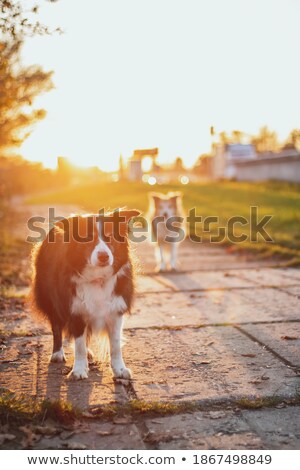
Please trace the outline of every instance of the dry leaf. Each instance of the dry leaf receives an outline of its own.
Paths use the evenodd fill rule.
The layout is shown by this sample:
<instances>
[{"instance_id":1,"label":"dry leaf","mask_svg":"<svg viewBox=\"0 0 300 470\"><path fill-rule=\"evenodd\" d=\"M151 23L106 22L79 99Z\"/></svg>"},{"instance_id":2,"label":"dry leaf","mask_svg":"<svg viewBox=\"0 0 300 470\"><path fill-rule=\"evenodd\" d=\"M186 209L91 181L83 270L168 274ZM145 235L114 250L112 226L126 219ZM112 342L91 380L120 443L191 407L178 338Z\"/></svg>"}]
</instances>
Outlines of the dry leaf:
<instances>
[{"instance_id":1,"label":"dry leaf","mask_svg":"<svg viewBox=\"0 0 300 470\"><path fill-rule=\"evenodd\" d=\"M94 419L95 417L93 414L87 411L83 411L85 412L82 412L82 417L89 418L90 418Z\"/></svg>"},{"instance_id":2,"label":"dry leaf","mask_svg":"<svg viewBox=\"0 0 300 470\"><path fill-rule=\"evenodd\" d=\"M23 448L26 448L31 447L37 442L40 440L41 435L38 435L34 433L32 428L29 426L23 426L18 428L24 432L25 436L23 438L21 442Z\"/></svg>"},{"instance_id":3,"label":"dry leaf","mask_svg":"<svg viewBox=\"0 0 300 470\"><path fill-rule=\"evenodd\" d=\"M29 349L24 349L26 350L20 351L17 353L20 355L32 355L33 353L33 351Z\"/></svg>"},{"instance_id":4,"label":"dry leaf","mask_svg":"<svg viewBox=\"0 0 300 470\"><path fill-rule=\"evenodd\" d=\"M270 379L270 377L263 375L259 377L258 377L253 380L248 382L248 383L255 384L259 384L263 382L261 381L268 380Z\"/></svg>"},{"instance_id":5,"label":"dry leaf","mask_svg":"<svg viewBox=\"0 0 300 470\"><path fill-rule=\"evenodd\" d=\"M113 422L116 424L122 424L120 425L128 424L132 423L132 417L130 416L126 416L124 417L119 417L119 418L117 417L113 419Z\"/></svg>"},{"instance_id":6,"label":"dry leaf","mask_svg":"<svg viewBox=\"0 0 300 470\"><path fill-rule=\"evenodd\" d=\"M222 418L226 416L226 413L222 411L212 411L208 413L210 414L209 415L211 419L218 419Z\"/></svg>"},{"instance_id":7,"label":"dry leaf","mask_svg":"<svg viewBox=\"0 0 300 470\"><path fill-rule=\"evenodd\" d=\"M3 434L0 434L0 444L1 446L4 442L13 440L17 437L15 435L7 433Z\"/></svg>"},{"instance_id":8,"label":"dry leaf","mask_svg":"<svg viewBox=\"0 0 300 470\"><path fill-rule=\"evenodd\" d=\"M61 430L53 426L35 426L32 428L35 433L47 436L50 436L58 434L62 431Z\"/></svg>"},{"instance_id":9,"label":"dry leaf","mask_svg":"<svg viewBox=\"0 0 300 470\"><path fill-rule=\"evenodd\" d=\"M149 443L154 444L161 442L169 442L176 439L179 439L179 436L169 435L171 434L162 433L160 434L153 431L151 431L145 435L143 439L144 441Z\"/></svg>"},{"instance_id":10,"label":"dry leaf","mask_svg":"<svg viewBox=\"0 0 300 470\"><path fill-rule=\"evenodd\" d=\"M75 435L75 431L63 431L60 435L60 439L65 440L66 440Z\"/></svg>"},{"instance_id":11,"label":"dry leaf","mask_svg":"<svg viewBox=\"0 0 300 470\"><path fill-rule=\"evenodd\" d=\"M83 450L87 448L87 446L79 442L73 441L62 444L64 448L72 450Z\"/></svg>"},{"instance_id":12,"label":"dry leaf","mask_svg":"<svg viewBox=\"0 0 300 470\"><path fill-rule=\"evenodd\" d=\"M96 431L96 434L102 436L108 436L113 434L113 431Z\"/></svg>"}]
</instances>

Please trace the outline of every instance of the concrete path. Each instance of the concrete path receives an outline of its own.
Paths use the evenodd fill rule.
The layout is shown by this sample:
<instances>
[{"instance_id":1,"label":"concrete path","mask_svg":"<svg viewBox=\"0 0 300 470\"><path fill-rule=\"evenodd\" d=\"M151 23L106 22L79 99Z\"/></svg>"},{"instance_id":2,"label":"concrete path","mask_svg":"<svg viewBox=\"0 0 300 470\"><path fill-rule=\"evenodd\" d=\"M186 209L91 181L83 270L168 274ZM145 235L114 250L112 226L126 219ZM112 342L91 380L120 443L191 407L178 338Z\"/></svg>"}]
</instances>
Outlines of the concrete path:
<instances>
[{"instance_id":1,"label":"concrete path","mask_svg":"<svg viewBox=\"0 0 300 470\"><path fill-rule=\"evenodd\" d=\"M222 248L185 242L180 249L181 270L175 273L154 274L153 246L145 244L135 247L142 271L137 280L137 296L132 315L126 318L124 354L128 366L133 370L132 383L114 383L108 364L92 363L89 379L81 382L68 381L66 377L71 367L73 355L72 346L66 345L67 364L63 366L50 364L51 338L48 326L31 319L29 307L26 311L17 307L14 312L4 312L1 317L0 330L11 333L2 338L0 386L21 395L32 396L40 400L45 398L66 400L86 411L87 420L71 435L65 436L62 431L36 439L35 448L76 448L127 449L253 449L300 448L300 365L300 270L295 268L274 267L275 261L259 262L247 257L229 253ZM132 416L125 413L125 418L109 422L91 419L103 405L113 404L125 405L139 399L156 409L155 414ZM164 416L164 406L176 408L174 416ZM261 409L245 409L262 405Z\"/></svg>"}]
</instances>

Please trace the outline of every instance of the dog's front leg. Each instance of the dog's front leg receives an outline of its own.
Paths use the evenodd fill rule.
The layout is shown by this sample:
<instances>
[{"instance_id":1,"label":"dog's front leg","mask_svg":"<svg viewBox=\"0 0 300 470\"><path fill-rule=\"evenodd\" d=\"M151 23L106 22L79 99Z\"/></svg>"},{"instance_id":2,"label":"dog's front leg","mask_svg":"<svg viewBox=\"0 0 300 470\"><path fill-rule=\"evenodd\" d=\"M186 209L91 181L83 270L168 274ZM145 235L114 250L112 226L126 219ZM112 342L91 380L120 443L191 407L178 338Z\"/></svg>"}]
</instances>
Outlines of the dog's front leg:
<instances>
[{"instance_id":1,"label":"dog's front leg","mask_svg":"<svg viewBox=\"0 0 300 470\"><path fill-rule=\"evenodd\" d=\"M84 328L83 335L75 337L75 358L73 368L69 375L72 378L79 380L88 378L88 362L87 358L86 335L86 328Z\"/></svg>"},{"instance_id":2,"label":"dog's front leg","mask_svg":"<svg viewBox=\"0 0 300 470\"><path fill-rule=\"evenodd\" d=\"M108 332L109 335L110 347L111 365L115 378L131 379L131 373L130 369L126 368L125 364L123 360L121 346L121 342L123 322L123 315L120 313L113 313L110 318L107 324Z\"/></svg>"}]
</instances>

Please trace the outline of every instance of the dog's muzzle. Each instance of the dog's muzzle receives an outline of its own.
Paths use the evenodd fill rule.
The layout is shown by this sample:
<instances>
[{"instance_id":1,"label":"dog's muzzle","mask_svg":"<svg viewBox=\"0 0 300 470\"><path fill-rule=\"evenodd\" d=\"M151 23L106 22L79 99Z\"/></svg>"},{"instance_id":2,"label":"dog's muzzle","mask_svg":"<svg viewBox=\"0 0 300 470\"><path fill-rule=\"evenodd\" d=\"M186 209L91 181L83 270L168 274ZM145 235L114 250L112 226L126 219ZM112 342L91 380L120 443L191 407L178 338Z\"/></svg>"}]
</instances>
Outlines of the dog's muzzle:
<instances>
[{"instance_id":1,"label":"dog's muzzle","mask_svg":"<svg viewBox=\"0 0 300 470\"><path fill-rule=\"evenodd\" d=\"M108 253L104 252L98 252L97 257L98 265L101 266L107 266L109 263L109 257Z\"/></svg>"}]
</instances>

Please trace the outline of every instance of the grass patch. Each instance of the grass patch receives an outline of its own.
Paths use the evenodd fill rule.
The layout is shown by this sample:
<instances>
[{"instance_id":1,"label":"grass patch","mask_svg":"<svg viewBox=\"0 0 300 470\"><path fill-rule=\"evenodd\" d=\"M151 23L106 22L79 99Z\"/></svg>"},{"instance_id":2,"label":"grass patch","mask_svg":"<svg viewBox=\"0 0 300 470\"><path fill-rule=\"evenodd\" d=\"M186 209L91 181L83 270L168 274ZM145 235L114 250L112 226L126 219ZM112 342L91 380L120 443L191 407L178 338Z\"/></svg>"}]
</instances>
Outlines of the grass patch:
<instances>
[{"instance_id":1,"label":"grass patch","mask_svg":"<svg viewBox=\"0 0 300 470\"><path fill-rule=\"evenodd\" d=\"M259 409L265 407L273 407L281 403L282 403L282 398L274 396L272 397L265 397L252 399L248 398L242 398L238 400L237 401L237 406L238 406L243 409ZM300 403L297 399L295 404L299 404Z\"/></svg>"},{"instance_id":2,"label":"grass patch","mask_svg":"<svg viewBox=\"0 0 300 470\"><path fill-rule=\"evenodd\" d=\"M161 417L200 411L207 411L220 410L224 411L238 408L243 409L252 410L264 408L272 408L281 404L285 406L295 406L300 405L300 394L288 399L279 396L275 396L259 398L250 398L246 397L233 400L222 400L214 402L207 401L206 403L192 402L173 402L145 401L136 399L132 400L125 404L111 404L90 408L89 411L83 411L66 402L45 400L38 402L32 398L24 396L18 396L8 391L4 391L0 396L0 423L4 424L8 423L15 426L28 423L33 424L43 423L47 418L57 423L69 425L83 419L99 419L105 421L117 421L117 418L126 418L128 421L141 418Z\"/></svg>"},{"instance_id":3,"label":"grass patch","mask_svg":"<svg viewBox=\"0 0 300 470\"><path fill-rule=\"evenodd\" d=\"M23 395L21 396L17 396L9 391L4 391L0 396L0 421L3 425L8 422L13 424L38 423L42 422L46 419L51 419L56 422L64 424L69 424L75 421L75 419L80 417L81 413L69 403L61 401L53 401L45 400L38 402L32 398Z\"/></svg>"},{"instance_id":4,"label":"grass patch","mask_svg":"<svg viewBox=\"0 0 300 470\"><path fill-rule=\"evenodd\" d=\"M83 413L83 416L108 420L118 417L124 416L135 418L133 417L145 416L149 417L154 416L161 416L192 412L199 409L199 405L192 402L184 402L180 403L172 402L159 402L155 401L147 402L142 400L134 399L125 404L107 405L93 408L87 413Z\"/></svg>"},{"instance_id":5,"label":"grass patch","mask_svg":"<svg viewBox=\"0 0 300 470\"><path fill-rule=\"evenodd\" d=\"M293 406L300 405L300 395L296 395L295 397L287 399L279 396L275 396L259 398L249 398L247 397L234 400L222 400L213 402L207 401L206 403L192 402L162 402L152 401L148 402L135 399L123 405L106 405L93 408L88 412L83 414L84 417L96 419L99 418L105 420L113 420L114 418L124 416L134 418L142 417L147 418L162 416L167 416L200 411L212 411L216 410L221 411L239 408L240 409L252 409L271 408L281 404L288 406Z\"/></svg>"},{"instance_id":6,"label":"grass patch","mask_svg":"<svg viewBox=\"0 0 300 470\"><path fill-rule=\"evenodd\" d=\"M300 393L297 393L294 397L290 398L283 398L279 396L275 396L258 398L253 398L253 399L245 397L237 400L236 405L243 409L254 409L267 408L271 408L283 403L290 406L295 406L300 405Z\"/></svg>"},{"instance_id":7,"label":"grass patch","mask_svg":"<svg viewBox=\"0 0 300 470\"><path fill-rule=\"evenodd\" d=\"M181 190L184 194L184 205L186 213L190 208L196 208L197 213L204 218L210 216L219 216L219 224L211 224L211 233L216 234L219 227L224 226L232 216L242 216L249 220L250 206L257 206L259 220L265 215L273 215L273 219L265 226L274 241L270 243L261 239L257 242L246 241L238 244L229 243L237 250L249 250L259 256L276 256L291 260L293 265L298 265L300 261L300 237L299 233L300 213L300 185L282 182L261 182L257 183L237 182L215 182L191 184L184 187L178 184L162 185L152 188L145 184L125 182L113 183L106 182L101 184L93 184L80 187L71 187L46 195L36 196L26 202L37 204L69 204L76 205L84 211L96 212L104 206L108 209L124 206L135 207L145 213L148 207L148 193L150 189L165 192L173 190ZM243 226L235 225L235 234L240 235L242 231L249 236L250 232L250 224ZM201 229L197 233L207 240L207 235ZM228 235L221 243L229 244Z\"/></svg>"}]
</instances>

